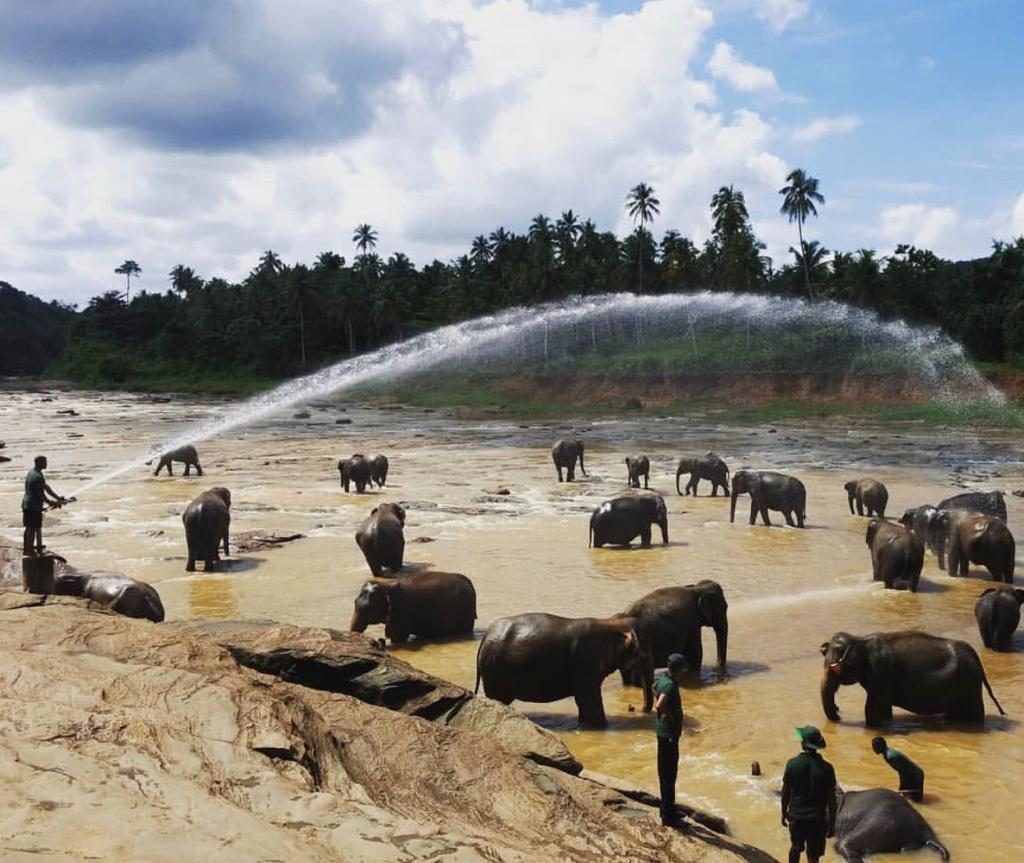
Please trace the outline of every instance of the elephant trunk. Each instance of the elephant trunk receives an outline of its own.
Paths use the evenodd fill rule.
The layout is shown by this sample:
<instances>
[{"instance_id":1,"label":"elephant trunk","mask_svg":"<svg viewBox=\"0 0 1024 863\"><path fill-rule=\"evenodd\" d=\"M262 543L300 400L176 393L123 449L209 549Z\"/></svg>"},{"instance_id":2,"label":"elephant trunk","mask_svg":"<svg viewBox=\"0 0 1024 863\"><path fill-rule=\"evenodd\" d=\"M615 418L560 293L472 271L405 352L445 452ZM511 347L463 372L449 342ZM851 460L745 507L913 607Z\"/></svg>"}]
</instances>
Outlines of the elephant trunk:
<instances>
[{"instance_id":1,"label":"elephant trunk","mask_svg":"<svg viewBox=\"0 0 1024 863\"><path fill-rule=\"evenodd\" d=\"M654 683L653 664L653 660L649 652L641 661L641 668L642 686L644 694L643 713L650 713L653 709L654 700L653 691Z\"/></svg>"},{"instance_id":2,"label":"elephant trunk","mask_svg":"<svg viewBox=\"0 0 1024 863\"><path fill-rule=\"evenodd\" d=\"M582 448L579 453L579 459L580 469L583 476L588 476L588 475L584 467L584 453Z\"/></svg>"},{"instance_id":3,"label":"elephant trunk","mask_svg":"<svg viewBox=\"0 0 1024 863\"><path fill-rule=\"evenodd\" d=\"M730 523L733 523L735 519L735 514L737 498L738 494L735 483L735 479L734 477L733 488L731 495L730 520Z\"/></svg>"},{"instance_id":4,"label":"elephant trunk","mask_svg":"<svg viewBox=\"0 0 1024 863\"><path fill-rule=\"evenodd\" d=\"M848 494L848 502L851 516L855 514L854 506L854 502L855 498L853 494Z\"/></svg>"},{"instance_id":5,"label":"elephant trunk","mask_svg":"<svg viewBox=\"0 0 1024 863\"><path fill-rule=\"evenodd\" d=\"M353 614L350 624L350 631L360 633L364 632L367 628L367 623L363 617L357 612Z\"/></svg>"},{"instance_id":6,"label":"elephant trunk","mask_svg":"<svg viewBox=\"0 0 1024 863\"><path fill-rule=\"evenodd\" d=\"M841 683L839 676L831 671L826 667L823 671L820 684L821 700L824 712L828 719L832 721L839 721L840 715L835 700L835 695Z\"/></svg>"},{"instance_id":7,"label":"elephant trunk","mask_svg":"<svg viewBox=\"0 0 1024 863\"><path fill-rule=\"evenodd\" d=\"M663 544L666 545L669 543L667 513L660 515L658 522L662 535Z\"/></svg>"},{"instance_id":8,"label":"elephant trunk","mask_svg":"<svg viewBox=\"0 0 1024 863\"><path fill-rule=\"evenodd\" d=\"M719 669L724 671L727 664L728 625L728 624L725 620L719 625L713 628L716 636L717 650L717 661Z\"/></svg>"},{"instance_id":9,"label":"elephant trunk","mask_svg":"<svg viewBox=\"0 0 1024 863\"><path fill-rule=\"evenodd\" d=\"M676 475L676 487L678 496L683 494L680 488L679 482L680 478L684 471L683 471L682 467L678 467Z\"/></svg>"}]
</instances>

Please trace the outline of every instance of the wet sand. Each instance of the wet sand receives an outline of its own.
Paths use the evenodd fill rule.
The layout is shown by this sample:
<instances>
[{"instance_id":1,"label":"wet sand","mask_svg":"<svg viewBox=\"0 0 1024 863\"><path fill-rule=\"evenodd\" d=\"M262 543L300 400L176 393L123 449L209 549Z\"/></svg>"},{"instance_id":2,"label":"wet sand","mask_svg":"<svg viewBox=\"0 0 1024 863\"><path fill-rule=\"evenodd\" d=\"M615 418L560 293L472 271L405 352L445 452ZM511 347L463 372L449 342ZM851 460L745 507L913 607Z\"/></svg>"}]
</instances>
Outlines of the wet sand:
<instances>
[{"instance_id":1,"label":"wet sand","mask_svg":"<svg viewBox=\"0 0 1024 863\"><path fill-rule=\"evenodd\" d=\"M579 423L456 420L442 413L314 403L308 421L284 416L236 435L198 444L206 477L154 477L143 467L90 491L69 508L46 516L46 543L84 568L120 571L157 584L170 618L242 618L347 628L354 596L368 572L351 534L376 501L397 500L407 507L407 564L465 572L478 592L478 635L497 617L536 609L566 615L608 615L656 587L711 578L722 583L730 604L729 672L722 680L705 667L704 680L683 692L687 720L678 787L683 798L728 817L737 836L784 857L787 836L779 824L777 793L784 761L797 750L791 727L811 721L823 729L841 783L846 787L894 786L896 775L871 753L863 718L864 690L848 686L837 695L843 722L828 723L818 702L819 644L840 628L856 633L914 627L967 640L977 648L1008 718L999 718L991 702L985 732L900 713L886 736L928 773L925 814L957 860L1018 861L1024 852L1016 811L1024 774L1024 634L1017 634L1015 654L995 654L982 648L973 617L973 601L990 582L980 569L968 579L949 579L928 556L919 595L886 591L871 582L863 519L848 514L843 481L870 474L890 487L890 514L952 494L962 486L1009 490L1024 487L1024 449L1010 433L894 427L783 424L768 428L718 426L712 417L614 420ZM64 494L194 421L230 409L225 402L176 399L169 404L118 394L61 393L44 403L39 393L5 393L0 405L0 434L13 461L0 466L0 524L4 536L20 536L18 505L24 473L37 450L50 456L49 484ZM710 449L720 453L734 469L744 465L781 469L801 477L809 488L808 529L748 527L744 498L730 526L727 499L675 496L674 460ZM615 675L605 685L608 731L578 731L572 701L517 707L557 731L587 767L656 788L654 736L638 689L622 689ZM625 454L644 451L652 458L652 489L667 497L671 544L644 550L587 550L587 517L595 504L625 491ZM180 513L197 491L222 483L233 491L233 532L255 529L304 533L306 538L271 551L233 556L222 572L186 574ZM396 651L415 665L464 685L474 685L475 640L406 647ZM384 452L392 460L388 488L372 494L345 496L339 487L336 460L355 452ZM586 440L589 479L558 485L548 452L552 441L578 431ZM1024 537L1024 501L1007 496L1012 531ZM705 661L714 657L713 633L705 632ZM489 497L483 488L509 487L509 497ZM765 776L748 776L752 760L760 761ZM71 407L79 417L56 416Z\"/></svg>"}]
</instances>

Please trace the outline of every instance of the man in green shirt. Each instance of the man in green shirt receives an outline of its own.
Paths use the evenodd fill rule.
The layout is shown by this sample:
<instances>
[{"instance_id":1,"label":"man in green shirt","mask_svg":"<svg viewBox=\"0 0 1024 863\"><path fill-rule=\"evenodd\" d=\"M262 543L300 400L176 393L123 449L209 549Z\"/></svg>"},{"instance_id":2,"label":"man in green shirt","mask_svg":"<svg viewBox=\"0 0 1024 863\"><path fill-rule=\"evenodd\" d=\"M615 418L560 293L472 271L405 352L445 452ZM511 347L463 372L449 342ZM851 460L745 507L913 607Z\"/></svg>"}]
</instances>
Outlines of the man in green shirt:
<instances>
[{"instance_id":1,"label":"man in green shirt","mask_svg":"<svg viewBox=\"0 0 1024 863\"><path fill-rule=\"evenodd\" d=\"M23 514L23 556L32 556L37 553L41 554L44 548L42 541L42 515L44 504L48 502L53 506L61 506L66 500L56 494L46 482L43 472L47 467L47 460L45 456L37 456L34 460L34 467L26 475L24 492L21 505Z\"/></svg>"},{"instance_id":2,"label":"man in green shirt","mask_svg":"<svg viewBox=\"0 0 1024 863\"><path fill-rule=\"evenodd\" d=\"M802 852L806 849L808 863L817 863L825 852L826 838L834 834L837 806L835 773L832 765L823 759L818 751L827 745L819 729L808 724L795 730L802 747L801 753L787 762L784 774L781 804L782 811L781 824L789 827L791 843L788 859L790 863L799 863Z\"/></svg>"},{"instance_id":3,"label":"man in green shirt","mask_svg":"<svg viewBox=\"0 0 1024 863\"><path fill-rule=\"evenodd\" d=\"M875 753L883 756L888 765L898 772L899 778L899 793L917 802L923 801L924 771L910 759L899 751L889 747L883 737L877 736L872 739L872 748Z\"/></svg>"},{"instance_id":4,"label":"man in green shirt","mask_svg":"<svg viewBox=\"0 0 1024 863\"><path fill-rule=\"evenodd\" d=\"M675 807L675 786L678 772L679 742L683 725L683 715L679 685L687 670L687 662L681 654L673 653L667 658L667 669L658 676L654 684L656 721L655 726L658 748L657 760L661 801L660 806L661 824L681 830L684 825Z\"/></svg>"}]
</instances>

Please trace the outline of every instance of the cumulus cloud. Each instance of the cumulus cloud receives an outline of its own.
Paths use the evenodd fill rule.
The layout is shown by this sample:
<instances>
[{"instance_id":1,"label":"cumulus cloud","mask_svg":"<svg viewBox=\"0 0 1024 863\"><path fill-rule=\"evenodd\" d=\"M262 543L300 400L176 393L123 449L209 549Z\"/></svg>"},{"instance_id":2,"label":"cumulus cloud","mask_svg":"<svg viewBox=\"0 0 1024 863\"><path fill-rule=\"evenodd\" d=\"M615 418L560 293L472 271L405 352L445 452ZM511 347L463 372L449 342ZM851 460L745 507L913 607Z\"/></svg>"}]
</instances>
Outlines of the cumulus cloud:
<instances>
[{"instance_id":1,"label":"cumulus cloud","mask_svg":"<svg viewBox=\"0 0 1024 863\"><path fill-rule=\"evenodd\" d=\"M829 136L845 135L857 128L861 125L861 120L857 117L849 114L828 118L818 118L805 125L794 130L792 134L792 140L797 143L810 143Z\"/></svg>"},{"instance_id":2,"label":"cumulus cloud","mask_svg":"<svg viewBox=\"0 0 1024 863\"><path fill-rule=\"evenodd\" d=\"M933 207L922 203L914 203L886 207L881 210L879 233L882 238L894 244L909 244L928 249L941 249L950 238L952 230L959 224L959 214L955 208L946 206Z\"/></svg>"},{"instance_id":3,"label":"cumulus cloud","mask_svg":"<svg viewBox=\"0 0 1024 863\"><path fill-rule=\"evenodd\" d=\"M806 16L810 9L810 0L760 0L756 12L757 17L767 23L778 32L782 32L792 24Z\"/></svg>"},{"instance_id":4,"label":"cumulus cloud","mask_svg":"<svg viewBox=\"0 0 1024 863\"><path fill-rule=\"evenodd\" d=\"M773 91L778 89L776 78L771 70L754 64L745 62L740 58L731 45L725 42L717 42L707 65L707 70L716 78L724 80L736 89L742 92L765 90Z\"/></svg>"}]
</instances>

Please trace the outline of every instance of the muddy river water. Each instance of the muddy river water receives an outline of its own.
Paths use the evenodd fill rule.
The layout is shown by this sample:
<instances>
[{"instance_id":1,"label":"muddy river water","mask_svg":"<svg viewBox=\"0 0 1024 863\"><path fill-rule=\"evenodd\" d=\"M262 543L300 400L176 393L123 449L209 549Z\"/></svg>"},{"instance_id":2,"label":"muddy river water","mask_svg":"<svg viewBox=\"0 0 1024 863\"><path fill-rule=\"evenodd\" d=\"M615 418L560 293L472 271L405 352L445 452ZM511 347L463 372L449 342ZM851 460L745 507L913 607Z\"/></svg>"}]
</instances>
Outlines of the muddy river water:
<instances>
[{"instance_id":1,"label":"muddy river water","mask_svg":"<svg viewBox=\"0 0 1024 863\"><path fill-rule=\"evenodd\" d=\"M1024 778L1024 634L1016 635L1016 653L997 654L982 648L973 616L973 603L989 581L980 569L967 579L949 579L928 556L919 594L885 591L871 580L864 519L849 515L842 482L870 474L890 487L890 514L969 488L1024 488L1024 444L1006 432L804 423L767 426L724 426L708 416L545 422L494 417L482 422L419 409L339 403L312 404L310 419L283 417L199 446L206 477L154 478L145 466L87 492L78 503L46 516L45 541L82 568L120 571L157 584L170 618L274 619L288 623L347 628L354 595L369 573L352 537L355 526L377 501L398 500L407 508L407 564L467 573L478 593L477 637L497 617L533 610L576 616L612 614L654 588L709 578L722 583L730 606L729 669L721 679L705 666L704 679L683 690L687 722L679 778L680 798L727 816L736 835L784 858L788 838L778 819L778 793L784 761L798 750L792 727L811 722L822 728L841 784L848 788L894 786L896 775L871 752L860 687L845 687L838 694L842 723L827 722L818 700L819 644L840 628L854 633L913 628L967 640L978 649L1007 717L1000 718L989 700L985 731L898 713L886 737L927 771L925 814L957 860L1016 863L1024 858L1021 800ZM230 402L176 398L169 404L121 394L3 392L0 396L0 436L12 461L0 466L0 529L8 538L20 537L19 499L24 475L35 452L49 455L48 482L62 494L194 422L231 410ZM674 460L714 449L732 466L773 467L798 475L808 487L808 530L729 524L727 499L676 496ZM638 689L623 689L614 675L603 690L611 727L603 731L579 731L573 702L516 706L557 732L586 766L656 789L655 738ZM649 549L587 550L587 518L594 505L625 491L624 454L643 451L652 458L652 486L670 505L670 544ZM181 510L194 495L213 484L232 489L232 531L302 532L306 538L267 552L235 555L220 573L185 573ZM469 687L474 685L475 639L395 650L414 665ZM387 489L362 496L342 493L335 465L341 455L380 451L392 460ZM576 432L586 440L589 478L559 485L548 452L554 439ZM1008 495L1010 528L1024 537L1024 500ZM714 657L714 634L705 629L705 661ZM508 497L488 497L483 489L508 486ZM749 775L753 760L760 761L764 776Z\"/></svg>"}]
</instances>

